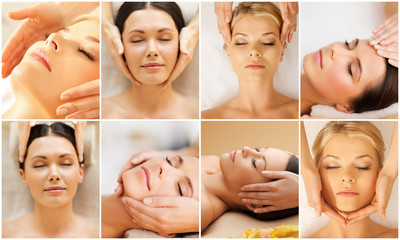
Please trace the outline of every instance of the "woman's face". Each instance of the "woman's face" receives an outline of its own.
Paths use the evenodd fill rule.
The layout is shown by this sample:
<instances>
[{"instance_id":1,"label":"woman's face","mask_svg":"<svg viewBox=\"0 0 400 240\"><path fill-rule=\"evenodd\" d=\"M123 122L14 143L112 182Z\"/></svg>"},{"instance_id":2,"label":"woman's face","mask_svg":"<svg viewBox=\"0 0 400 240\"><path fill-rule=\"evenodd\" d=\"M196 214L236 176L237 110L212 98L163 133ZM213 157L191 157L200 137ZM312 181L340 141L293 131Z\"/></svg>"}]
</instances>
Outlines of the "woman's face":
<instances>
[{"instance_id":1,"label":"woman's face","mask_svg":"<svg viewBox=\"0 0 400 240\"><path fill-rule=\"evenodd\" d=\"M235 202L242 202L238 195L242 186L249 184L267 182L271 180L266 178L262 175L262 171L266 170L269 171L285 171L291 155L289 152L274 148L269 148L253 149L246 146L242 148L242 149L223 154L220 158L220 167L225 181L233 197L238 201Z\"/></svg>"},{"instance_id":2,"label":"woman's face","mask_svg":"<svg viewBox=\"0 0 400 240\"><path fill-rule=\"evenodd\" d=\"M276 23L269 16L262 16L258 17L251 15L244 15L235 25L232 32L232 40L228 47L228 52L233 70L239 79L244 78L256 81L262 81L267 78L271 79L275 74L278 68L279 62L283 60L284 49L282 44L279 39L280 31Z\"/></svg>"},{"instance_id":3,"label":"woman's face","mask_svg":"<svg viewBox=\"0 0 400 240\"><path fill-rule=\"evenodd\" d=\"M19 78L18 82L12 85L19 84L19 88L25 88L38 99L42 99L47 104L58 100L61 93L66 90L92 80L99 79L99 25L97 21L89 20L83 20L50 35L46 41L41 41L37 42L30 47L21 62L13 72Z\"/></svg>"},{"instance_id":4,"label":"woman's face","mask_svg":"<svg viewBox=\"0 0 400 240\"><path fill-rule=\"evenodd\" d=\"M128 196L138 200L142 200L147 197L156 196L176 196L191 197L199 200L199 190L198 186L199 182L199 162L198 158L192 157L181 157L177 155L167 158L163 155L160 154L125 172L122 177L125 194Z\"/></svg>"},{"instance_id":5,"label":"woman's face","mask_svg":"<svg viewBox=\"0 0 400 240\"><path fill-rule=\"evenodd\" d=\"M318 95L321 99L322 103L327 104L337 104L338 110L345 111L341 107L350 107L353 100L361 95L367 88L376 86L380 84L384 77L386 69L384 59L376 54L376 50L368 44L367 40L360 40L356 39L347 44L344 42L335 42L325 47L314 53L306 55L303 62L304 72L306 74L309 85Z\"/></svg>"},{"instance_id":6,"label":"woman's face","mask_svg":"<svg viewBox=\"0 0 400 240\"><path fill-rule=\"evenodd\" d=\"M124 30L122 34L122 39L124 47L124 54L128 67L134 78L144 84L160 84L167 80L171 73L176 63L178 54L179 44L179 33L171 16L164 11L151 8L135 11L125 20Z\"/></svg>"},{"instance_id":7,"label":"woman's face","mask_svg":"<svg viewBox=\"0 0 400 240\"><path fill-rule=\"evenodd\" d=\"M61 207L71 202L74 197L77 190L78 184L82 182L84 173L83 171L84 167L79 165L78 159L73 145L65 138L53 135L37 138L33 140L27 151L25 166L25 171L20 170L21 176L26 187L28 187L36 203L48 207Z\"/></svg>"},{"instance_id":8,"label":"woman's face","mask_svg":"<svg viewBox=\"0 0 400 240\"><path fill-rule=\"evenodd\" d=\"M319 171L321 176L322 186L322 193L325 200L329 205L342 212L353 212L366 206L371 202L374 195L375 186L379 169L379 163L375 149L368 140L360 137L349 137L343 134L340 134L333 137L325 146L319 164Z\"/></svg>"}]
</instances>

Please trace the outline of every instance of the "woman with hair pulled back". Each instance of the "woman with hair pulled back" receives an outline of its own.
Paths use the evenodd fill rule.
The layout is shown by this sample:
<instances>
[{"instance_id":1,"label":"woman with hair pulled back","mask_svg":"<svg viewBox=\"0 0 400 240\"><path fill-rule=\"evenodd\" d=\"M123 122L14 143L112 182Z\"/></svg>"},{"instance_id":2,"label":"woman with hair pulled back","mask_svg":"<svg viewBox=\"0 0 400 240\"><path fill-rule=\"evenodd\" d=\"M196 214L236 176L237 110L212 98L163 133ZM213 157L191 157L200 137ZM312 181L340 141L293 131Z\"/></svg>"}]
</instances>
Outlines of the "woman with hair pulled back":
<instances>
[{"instance_id":1,"label":"woman with hair pulled back","mask_svg":"<svg viewBox=\"0 0 400 240\"><path fill-rule=\"evenodd\" d=\"M228 44L224 46L231 62L233 70L237 76L239 81L239 92L235 97L220 106L202 112L202 118L298 118L298 101L283 95L275 90L273 84L275 72L277 72L279 63L283 60L284 55L285 41L281 42L280 39L283 23L284 23L279 8L272 3L268 2L241 2L233 11L230 26L232 33L232 41Z\"/></svg>"},{"instance_id":2,"label":"woman with hair pulled back","mask_svg":"<svg viewBox=\"0 0 400 240\"><path fill-rule=\"evenodd\" d=\"M123 56L127 66L131 74L136 81L132 84L130 88L118 95L103 99L103 105L102 118L198 118L198 101L184 96L175 91L170 84L166 84L171 75L177 62L180 52L179 43L181 30L186 26L179 6L174 2L124 2L120 8L116 20L116 25L120 31L124 52Z\"/></svg>"},{"instance_id":3,"label":"woman with hair pulled back","mask_svg":"<svg viewBox=\"0 0 400 240\"><path fill-rule=\"evenodd\" d=\"M357 122L349 121L333 121L327 123L318 134L315 139L312 148L313 157L315 164L318 169L321 181L322 188L321 193L326 203L341 216L346 220L353 213L370 205L374 199L378 175L383 166L385 146L382 136L379 130L373 123L364 121ZM327 225L310 236L318 238L328 237L341 238L368 238L372 237L389 238L394 238L398 236L397 229L388 228L373 221L368 217L362 218L356 221L352 221L348 220L347 226L342 226L337 219L331 217Z\"/></svg>"},{"instance_id":4,"label":"woman with hair pulled back","mask_svg":"<svg viewBox=\"0 0 400 240\"><path fill-rule=\"evenodd\" d=\"M20 165L19 173L24 184L29 189L34 201L34 210L30 213L9 222L3 222L3 237L38 237L42 238L55 237L59 238L68 237L91 238L98 237L99 233L98 223L88 221L77 215L73 211L73 200L79 184L83 181L85 168L84 163L79 161L74 129L66 124L59 122L55 122L50 125L44 124L38 124L31 128L23 161Z\"/></svg>"}]
</instances>

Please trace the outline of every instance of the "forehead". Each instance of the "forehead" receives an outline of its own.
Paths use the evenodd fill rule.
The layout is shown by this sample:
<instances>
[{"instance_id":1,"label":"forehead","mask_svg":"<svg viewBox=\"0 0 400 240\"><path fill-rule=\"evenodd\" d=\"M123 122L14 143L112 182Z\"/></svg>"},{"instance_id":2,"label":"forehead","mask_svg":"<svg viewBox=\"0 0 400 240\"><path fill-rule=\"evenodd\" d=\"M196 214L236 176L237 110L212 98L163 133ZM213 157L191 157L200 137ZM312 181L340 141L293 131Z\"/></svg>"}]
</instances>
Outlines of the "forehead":
<instances>
[{"instance_id":1,"label":"forehead","mask_svg":"<svg viewBox=\"0 0 400 240\"><path fill-rule=\"evenodd\" d=\"M260 34L271 32L275 33L275 35L279 36L280 31L277 25L273 19L271 17L267 16L256 16L248 14L240 18L235 25L232 32L233 36L236 33L251 33Z\"/></svg>"},{"instance_id":2,"label":"forehead","mask_svg":"<svg viewBox=\"0 0 400 240\"><path fill-rule=\"evenodd\" d=\"M324 149L323 150L324 155L329 154L355 155L367 153L376 153L375 149L371 143L370 142L370 141L363 137L353 137L343 134L338 134L330 139L325 145Z\"/></svg>"},{"instance_id":3,"label":"forehead","mask_svg":"<svg viewBox=\"0 0 400 240\"><path fill-rule=\"evenodd\" d=\"M69 153L74 154L75 150L71 142L66 139L66 138L54 135L50 135L48 136L40 137L33 140L29 147L27 151L27 156L29 156L35 154L45 154L47 155L63 153Z\"/></svg>"},{"instance_id":4,"label":"forehead","mask_svg":"<svg viewBox=\"0 0 400 240\"><path fill-rule=\"evenodd\" d=\"M289 159L291 155L289 152L280 149L274 148L263 148L265 149L260 149L260 152L265 156L267 163L267 170L282 171L286 170L287 164L288 166Z\"/></svg>"},{"instance_id":5,"label":"forehead","mask_svg":"<svg viewBox=\"0 0 400 240\"><path fill-rule=\"evenodd\" d=\"M82 20L77 22L67 27L69 29L69 33L75 37L78 37L83 39L88 37L89 36L94 37L98 39L99 37L99 24L96 20L88 19L84 19Z\"/></svg>"},{"instance_id":6,"label":"forehead","mask_svg":"<svg viewBox=\"0 0 400 240\"><path fill-rule=\"evenodd\" d=\"M175 24L172 18L169 14L164 11L157 9L149 8L144 9L132 12L125 22L124 28L124 32L134 29L146 30L147 29L153 29L169 28L177 31Z\"/></svg>"},{"instance_id":7,"label":"forehead","mask_svg":"<svg viewBox=\"0 0 400 240\"><path fill-rule=\"evenodd\" d=\"M360 60L362 69L362 76L360 82L368 86L375 86L381 83L385 74L386 69L385 60L382 56L377 55L376 51L373 47L369 45L367 40L360 40L359 43L357 54Z\"/></svg>"}]
</instances>

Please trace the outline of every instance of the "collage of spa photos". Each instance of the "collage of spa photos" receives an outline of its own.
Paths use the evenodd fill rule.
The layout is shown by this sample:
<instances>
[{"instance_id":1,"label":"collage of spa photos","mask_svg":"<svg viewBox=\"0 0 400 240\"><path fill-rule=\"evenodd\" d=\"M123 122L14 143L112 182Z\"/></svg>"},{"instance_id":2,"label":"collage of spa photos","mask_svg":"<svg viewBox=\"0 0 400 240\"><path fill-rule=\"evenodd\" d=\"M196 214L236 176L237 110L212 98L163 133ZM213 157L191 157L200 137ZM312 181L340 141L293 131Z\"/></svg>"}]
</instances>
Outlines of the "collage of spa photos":
<instances>
[{"instance_id":1,"label":"collage of spa photos","mask_svg":"<svg viewBox=\"0 0 400 240\"><path fill-rule=\"evenodd\" d=\"M399 117L398 92L398 1L377 1L223 2L194 1L168 2L67 1L63 2L0 0L2 44L1 117L1 211L2 217L1 238L226 238L398 238L398 127Z\"/></svg>"}]
</instances>

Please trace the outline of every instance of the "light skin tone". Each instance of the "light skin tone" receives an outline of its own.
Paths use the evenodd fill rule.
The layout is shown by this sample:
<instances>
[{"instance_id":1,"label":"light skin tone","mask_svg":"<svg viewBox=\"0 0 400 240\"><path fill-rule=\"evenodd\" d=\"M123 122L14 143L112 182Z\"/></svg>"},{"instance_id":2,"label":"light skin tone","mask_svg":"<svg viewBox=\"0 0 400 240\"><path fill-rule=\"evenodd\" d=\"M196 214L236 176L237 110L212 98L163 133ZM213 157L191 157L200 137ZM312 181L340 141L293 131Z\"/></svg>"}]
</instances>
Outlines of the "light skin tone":
<instances>
[{"instance_id":1,"label":"light skin tone","mask_svg":"<svg viewBox=\"0 0 400 240\"><path fill-rule=\"evenodd\" d=\"M34 199L34 211L10 222L3 222L3 237L98 237L98 224L89 222L74 214L72 210L72 201L75 195L78 185L82 182L84 173L84 166L79 164L75 150L71 143L65 138L53 135L34 139L28 149L25 165L25 170L20 170L21 177L24 184L30 191ZM55 187L60 187L55 191L51 189Z\"/></svg>"},{"instance_id":2,"label":"light skin tone","mask_svg":"<svg viewBox=\"0 0 400 240\"><path fill-rule=\"evenodd\" d=\"M198 112L198 102L183 96L174 91L171 85L163 85L169 78L174 68L178 58L179 42L179 33L171 16L164 11L150 8L133 12L126 20L124 30L122 34L122 39L124 47L124 55L129 69L135 79L140 82L140 88L137 84L132 84L131 88L118 95L103 100L103 117L108 118L197 118ZM156 63L158 67L150 67Z\"/></svg>"},{"instance_id":3,"label":"light skin tone","mask_svg":"<svg viewBox=\"0 0 400 240\"><path fill-rule=\"evenodd\" d=\"M98 7L98 3L67 3L44 3L14 11L8 13L8 17L14 20L24 20L10 37L5 45L2 57L2 77L4 78L11 74L12 70L18 65L24 56L27 49L33 44L38 41L45 40L45 36L58 31L66 26L73 19L83 14L86 14ZM99 118L98 108L99 98L99 80L94 80L89 83L80 85L66 90L59 96L60 100L69 102L59 107L68 110L68 113L63 113L57 112L60 117L71 118Z\"/></svg>"},{"instance_id":4,"label":"light skin tone","mask_svg":"<svg viewBox=\"0 0 400 240\"><path fill-rule=\"evenodd\" d=\"M177 197L177 196L198 201L199 197L198 180L198 158L190 157L181 157L177 155L169 156L167 159L165 154L158 154L158 155L134 167L127 171L122 175L122 179L124 186L124 198L118 197L117 195L103 196L103 202L105 203L102 207L103 216L102 219L102 237L116 237L120 236L127 230L131 228L146 229L158 232L159 234L166 235L172 233L189 232L194 230L191 226L188 230L182 225L166 229L157 229L154 224L158 217L170 218L173 214L174 209L168 214L160 216L142 215L135 213L135 218L132 219L128 213L132 211L139 211L143 206L139 205L140 208L134 209L131 207L127 207L123 204L128 201L135 206L136 202L148 199L155 199L166 196ZM120 217L114 218L115 212ZM193 213L198 217L195 210ZM154 218L153 220L148 218Z\"/></svg>"},{"instance_id":5,"label":"light skin tone","mask_svg":"<svg viewBox=\"0 0 400 240\"><path fill-rule=\"evenodd\" d=\"M322 184L322 194L327 203L338 211L345 219L351 213L367 206L371 201L374 195L375 186L380 168L377 154L373 146L367 139L360 137L352 137L342 134L338 134L329 140L325 146L320 160L318 166ZM310 237L351 237L355 238L370 237L397 237L397 229L393 229L387 228L375 223L369 218L365 218L354 223L344 227L335 220L331 218L328 224Z\"/></svg>"},{"instance_id":6,"label":"light skin tone","mask_svg":"<svg viewBox=\"0 0 400 240\"><path fill-rule=\"evenodd\" d=\"M226 211L230 209L234 209L247 210L256 206L244 203L238 194L241 192L241 187L245 185L269 181L262 175L262 171L266 170L277 171L285 171L289 160L290 154L285 151L273 148L269 148L256 150L249 147L243 147L242 149L224 154L219 158L215 156L202 156L202 220L201 227L203 231L209 224L215 220Z\"/></svg>"},{"instance_id":7,"label":"light skin tone","mask_svg":"<svg viewBox=\"0 0 400 240\"><path fill-rule=\"evenodd\" d=\"M337 110L348 113L355 112L351 105L352 101L363 94L368 88L372 88L379 85L383 80L386 69L384 58L378 55L374 49L369 45L367 40L361 40L355 39L350 42L335 42L313 53L309 54L304 57L303 66L304 71L301 76L301 93L302 97L301 104L301 115L310 113L312 105L319 104L334 106Z\"/></svg>"},{"instance_id":8,"label":"light skin tone","mask_svg":"<svg viewBox=\"0 0 400 240\"><path fill-rule=\"evenodd\" d=\"M221 106L202 112L202 118L297 118L298 101L287 97L277 92L273 87L273 78L284 55L284 48L282 43L279 39L280 33L280 29L270 17L266 16L261 16L245 15L237 21L232 32L232 40L228 45L227 50L233 69L239 80L239 94ZM252 65L260 65L256 68Z\"/></svg>"},{"instance_id":9,"label":"light skin tone","mask_svg":"<svg viewBox=\"0 0 400 240\"><path fill-rule=\"evenodd\" d=\"M60 94L67 89L83 84L96 79L99 77L99 34L98 23L93 20L82 20L55 33L50 34L46 41L40 41L32 45L28 50L21 62L14 70L10 80L16 100L15 104L3 115L3 118L50 118L55 119L64 117L56 115L56 110L58 106L66 102L59 100ZM47 55L47 64L33 55L39 51Z\"/></svg>"}]
</instances>

